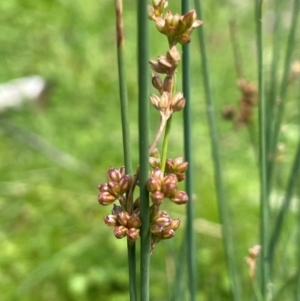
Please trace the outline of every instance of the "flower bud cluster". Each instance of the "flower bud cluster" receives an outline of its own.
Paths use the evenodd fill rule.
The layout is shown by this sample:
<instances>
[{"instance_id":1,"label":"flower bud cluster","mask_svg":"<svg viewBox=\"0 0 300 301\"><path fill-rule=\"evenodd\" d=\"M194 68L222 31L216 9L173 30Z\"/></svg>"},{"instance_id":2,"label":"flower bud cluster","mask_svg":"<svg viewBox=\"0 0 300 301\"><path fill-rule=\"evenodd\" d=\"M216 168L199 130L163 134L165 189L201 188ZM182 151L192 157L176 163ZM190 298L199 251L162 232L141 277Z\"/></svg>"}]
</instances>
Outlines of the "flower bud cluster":
<instances>
[{"instance_id":1,"label":"flower bud cluster","mask_svg":"<svg viewBox=\"0 0 300 301\"><path fill-rule=\"evenodd\" d=\"M166 56L160 55L162 56L158 56L157 60L149 60L150 66L155 72L168 75L171 76L173 75L180 61L181 57L180 53L176 47L177 46L173 46L167 51ZM162 83L158 83L160 88L162 88L163 84ZM170 92L172 90L170 89L162 89ZM164 83L165 86L168 83Z\"/></svg>"},{"instance_id":2,"label":"flower bud cluster","mask_svg":"<svg viewBox=\"0 0 300 301\"><path fill-rule=\"evenodd\" d=\"M154 149L150 154L149 159L149 163L151 167L152 169L153 167L153 169L157 167L157 168L161 166L161 160L159 152L156 147L155 149L154 147Z\"/></svg>"},{"instance_id":3,"label":"flower bud cluster","mask_svg":"<svg viewBox=\"0 0 300 301\"><path fill-rule=\"evenodd\" d=\"M184 157L178 157L173 159L169 158L166 161L165 171L167 174L172 173L173 173L176 175L178 182L183 181L185 178L185 173L188 167L188 162L185 162L183 158Z\"/></svg>"},{"instance_id":4,"label":"flower bud cluster","mask_svg":"<svg viewBox=\"0 0 300 301\"><path fill-rule=\"evenodd\" d=\"M178 228L180 224L180 220L178 219L172 219L166 211L159 212L159 206L157 205L152 205L150 209L151 214L150 219L151 244L151 250L153 250L155 246L160 240L172 238L175 234L175 232Z\"/></svg>"},{"instance_id":5,"label":"flower bud cluster","mask_svg":"<svg viewBox=\"0 0 300 301\"><path fill-rule=\"evenodd\" d=\"M147 183L147 188L150 193L150 197L154 205L158 205L162 204L162 203L165 198L169 198L173 202L176 204L183 204L187 203L188 199L186 192L178 189L177 185L178 179L175 173L171 173L164 175L162 170L157 166L150 174L149 179Z\"/></svg>"},{"instance_id":6,"label":"flower bud cluster","mask_svg":"<svg viewBox=\"0 0 300 301\"><path fill-rule=\"evenodd\" d=\"M148 6L148 15L150 19L156 22L156 26L159 32L167 36L170 45L174 45L178 43L183 44L189 43L191 40L190 36L193 30L198 27L203 23L201 20L197 20L196 14L195 10L192 10L187 13L183 15L177 14L173 14L169 11L166 12L165 16L162 15L164 8L166 8L169 3L165 0L153 0L152 2L153 6Z\"/></svg>"},{"instance_id":7,"label":"flower bud cluster","mask_svg":"<svg viewBox=\"0 0 300 301\"><path fill-rule=\"evenodd\" d=\"M127 175L126 176L124 167L119 168L121 169L110 168L108 171L107 175L108 179L108 182L103 184L98 187L100 193L98 196L98 200L101 205L107 205L111 204L117 200L122 200L122 197L123 199L125 193L130 189L132 181L132 179L131 175Z\"/></svg>"},{"instance_id":8,"label":"flower bud cluster","mask_svg":"<svg viewBox=\"0 0 300 301\"><path fill-rule=\"evenodd\" d=\"M112 214L106 216L104 219L105 224L109 226L114 228L114 234L116 238L120 239L126 237L130 240L128 241L135 242L139 237L140 229L141 225L141 221L140 217L139 210L135 210L131 215L127 212L122 210L121 206L114 205L114 207L112 211Z\"/></svg>"},{"instance_id":9,"label":"flower bud cluster","mask_svg":"<svg viewBox=\"0 0 300 301\"><path fill-rule=\"evenodd\" d=\"M239 107L240 108L236 109L231 105L225 107L222 112L224 119L232 120L236 129L240 129L243 125L248 125L251 123L254 109L257 103L257 90L255 86L251 83L243 79L238 79L237 85L241 92L241 96L239 102Z\"/></svg>"},{"instance_id":10,"label":"flower bud cluster","mask_svg":"<svg viewBox=\"0 0 300 301\"><path fill-rule=\"evenodd\" d=\"M175 71L181 58L180 54L175 45L168 50L165 56L159 56L157 60L150 60L149 62L152 69L157 73L166 74L164 81L163 81L158 74L152 74L152 83L153 87L159 91L160 96L153 94L150 98L152 104L160 113L163 116L167 119L175 112L183 109L186 101L182 93L180 92L173 94L174 76Z\"/></svg>"},{"instance_id":11,"label":"flower bud cluster","mask_svg":"<svg viewBox=\"0 0 300 301\"><path fill-rule=\"evenodd\" d=\"M169 117L176 111L180 111L184 108L186 101L181 92L177 92L173 97L172 94L171 94L167 92L163 92L161 96L156 96L158 95L153 94L150 98L152 104L160 113L162 115L168 118Z\"/></svg>"}]
</instances>

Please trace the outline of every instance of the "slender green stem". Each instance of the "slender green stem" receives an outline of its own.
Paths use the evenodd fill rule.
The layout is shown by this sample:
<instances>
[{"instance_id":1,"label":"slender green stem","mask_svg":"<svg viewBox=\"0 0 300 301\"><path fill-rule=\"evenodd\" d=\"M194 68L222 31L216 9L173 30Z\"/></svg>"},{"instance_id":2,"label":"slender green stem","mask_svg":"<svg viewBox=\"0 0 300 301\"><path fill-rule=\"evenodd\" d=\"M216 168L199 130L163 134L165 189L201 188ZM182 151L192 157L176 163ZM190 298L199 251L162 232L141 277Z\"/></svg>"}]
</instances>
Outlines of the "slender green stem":
<instances>
[{"instance_id":1,"label":"slender green stem","mask_svg":"<svg viewBox=\"0 0 300 301\"><path fill-rule=\"evenodd\" d=\"M186 239L184 238L181 244L180 250L179 251L177 255L176 253L176 264L175 277L171 296L170 301L178 301L178 300L182 301L183 299L182 294L183 296L183 280L185 273L185 266L182 266L182 258L185 258L187 246L186 245Z\"/></svg>"},{"instance_id":2,"label":"slender green stem","mask_svg":"<svg viewBox=\"0 0 300 301\"><path fill-rule=\"evenodd\" d=\"M287 93L288 85L288 79L293 50L294 48L296 34L296 30L298 21L300 6L300 0L294 0L292 20L289 34L288 38L287 47L284 65L284 71L281 83L280 91L279 96L278 113L275 119L274 129L273 131L270 148L270 154L273 159L269 164L268 173L271 178L274 164L274 158L276 154L276 150L277 146L280 129L281 126L285 108L285 101Z\"/></svg>"},{"instance_id":3,"label":"slender green stem","mask_svg":"<svg viewBox=\"0 0 300 301\"><path fill-rule=\"evenodd\" d=\"M300 189L298 185L298 189L296 191L298 199L298 211L297 228L297 244L299 247L300 243ZM299 269L297 282L296 295L296 301L300 301L300 269ZM300 80L299 78L298 85L298 90L299 94L297 100L298 98L298 112L300 115ZM300 250L298 247L298 258L300 258ZM300 171L298 174L298 179L300 176ZM298 126L300 132L300 123Z\"/></svg>"},{"instance_id":4,"label":"slender green stem","mask_svg":"<svg viewBox=\"0 0 300 301\"><path fill-rule=\"evenodd\" d=\"M270 76L270 82L268 94L267 107L268 114L267 115L267 131L266 129L267 141L268 155L269 159L268 166L272 160L272 156L270 152L270 146L272 133L272 129L274 117L274 111L276 107L277 95L277 80L279 60L281 46L280 23L280 19L282 15L282 11L281 11L283 0L275 0L275 19L273 31L273 39L272 60ZM270 177L267 178L270 179Z\"/></svg>"},{"instance_id":5,"label":"slender green stem","mask_svg":"<svg viewBox=\"0 0 300 301\"><path fill-rule=\"evenodd\" d=\"M122 0L115 0L116 18L117 46L118 69L119 81L119 87L121 110L122 129L123 145L124 162L125 166L125 170L127 174L131 174L132 172L131 150L130 141L130 136L128 104L128 98L126 82L125 56L124 49L125 40L123 26L123 17ZM129 280L129 285L130 301L137 301L136 276L136 249L135 244L130 243L127 239L127 254L128 258ZM126 200L132 204L125 204L128 209L130 214L133 206L131 198Z\"/></svg>"},{"instance_id":6,"label":"slender green stem","mask_svg":"<svg viewBox=\"0 0 300 301\"><path fill-rule=\"evenodd\" d=\"M240 79L244 77L243 66L242 62L242 58L240 48L240 46L238 42L237 32L237 28L235 20L230 20L229 25L230 36L232 47L234 59L235 67L237 78L238 79Z\"/></svg>"},{"instance_id":7,"label":"slender green stem","mask_svg":"<svg viewBox=\"0 0 300 301\"><path fill-rule=\"evenodd\" d=\"M233 247L230 232L227 202L225 195L219 151L217 128L214 113L214 105L212 99L210 83L209 70L205 44L204 26L202 26L198 29L202 60L202 69L204 82L206 106L207 108L207 116L209 125L211 141L211 148L214 167L214 174L216 189L220 219L222 224L222 233L227 265L230 276L233 295L233 300L237 301L242 300L240 296L240 286L235 264ZM202 17L201 0L195 0L195 7L197 12L198 18L203 19Z\"/></svg>"},{"instance_id":8,"label":"slender green stem","mask_svg":"<svg viewBox=\"0 0 300 301\"><path fill-rule=\"evenodd\" d=\"M186 246L187 260L188 282L188 286L190 298L191 301L195 301L197 293L197 271L195 249L195 237L193 224L195 208L192 200L193 188L193 183L192 168L193 164L192 151L191 124L191 107L190 84L190 57L189 44L185 44L182 48L182 77L183 93L186 100L186 104L183 112L184 130L184 152L185 160L189 163L189 167L186 173L186 192L189 197L189 201L187 204L186 236ZM189 12L189 4L187 0L181 0L182 14Z\"/></svg>"},{"instance_id":9,"label":"slender green stem","mask_svg":"<svg viewBox=\"0 0 300 301\"><path fill-rule=\"evenodd\" d=\"M252 280L252 285L255 296L257 301L264 301L264 300L261 293L258 283L256 279Z\"/></svg>"},{"instance_id":10,"label":"slender green stem","mask_svg":"<svg viewBox=\"0 0 300 301\"><path fill-rule=\"evenodd\" d=\"M298 204L298 212L297 233L297 245L299 246L300 244L300 201ZM296 295L296 301L300 301L300 270L299 268L297 278ZM298 254L298 258L300 258L300 249L298 248L297 252ZM300 198L300 194L298 194L298 201ZM300 176L300 173L297 175Z\"/></svg>"},{"instance_id":11,"label":"slender green stem","mask_svg":"<svg viewBox=\"0 0 300 301\"><path fill-rule=\"evenodd\" d=\"M258 59L258 83L259 117L259 139L260 175L260 238L262 250L260 263L260 283L263 299L265 299L267 294L267 286L269 282L269 263L268 254L269 232L269 206L268 202L267 162L266 135L266 107L264 94L264 90L263 45L262 20L262 12L263 0L255 0L255 12L257 45Z\"/></svg>"},{"instance_id":12,"label":"slender green stem","mask_svg":"<svg viewBox=\"0 0 300 301\"><path fill-rule=\"evenodd\" d=\"M282 231L283 222L290 204L291 199L293 194L293 190L295 186L299 181L297 177L298 174L300 169L300 136L299 138L297 150L295 154L294 161L289 178L284 199L278 216L276 220L275 226L273 230L272 235L270 240L269 251L270 264L272 264L277 242L279 241L280 235Z\"/></svg>"},{"instance_id":13,"label":"slender green stem","mask_svg":"<svg viewBox=\"0 0 300 301\"><path fill-rule=\"evenodd\" d=\"M163 175L164 173L167 156L167 151L169 139L170 129L171 131L172 118L172 114L167 121L166 123L166 127L164 136L162 152L161 163L161 168ZM163 116L162 118L164 118Z\"/></svg>"},{"instance_id":14,"label":"slender green stem","mask_svg":"<svg viewBox=\"0 0 300 301\"><path fill-rule=\"evenodd\" d=\"M141 252L140 269L141 301L149 301L150 296L149 289L150 261L150 235L149 226L150 222L149 211L149 194L146 188L146 184L148 179L149 162L149 119L148 82L149 78L148 74L149 44L148 21L147 7L148 1L146 0L137 0L138 10L138 27L138 99L139 107L138 111L139 119L139 150L140 172L140 205L142 225L141 230L141 245L140 254Z\"/></svg>"}]
</instances>

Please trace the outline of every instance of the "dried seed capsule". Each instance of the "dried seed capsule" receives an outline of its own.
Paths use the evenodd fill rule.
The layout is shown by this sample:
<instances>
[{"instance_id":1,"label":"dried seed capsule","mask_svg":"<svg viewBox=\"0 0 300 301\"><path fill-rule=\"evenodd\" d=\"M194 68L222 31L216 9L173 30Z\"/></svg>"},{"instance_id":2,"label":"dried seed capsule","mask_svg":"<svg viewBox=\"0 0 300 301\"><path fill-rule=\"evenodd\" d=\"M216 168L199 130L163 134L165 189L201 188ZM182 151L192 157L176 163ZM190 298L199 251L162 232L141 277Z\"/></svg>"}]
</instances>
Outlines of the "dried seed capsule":
<instances>
[{"instance_id":1,"label":"dried seed capsule","mask_svg":"<svg viewBox=\"0 0 300 301\"><path fill-rule=\"evenodd\" d=\"M113 203L116 199L116 197L110 193L108 192L103 192L98 195L98 200L101 205L108 205Z\"/></svg>"},{"instance_id":2,"label":"dried seed capsule","mask_svg":"<svg viewBox=\"0 0 300 301\"><path fill-rule=\"evenodd\" d=\"M186 14L182 16L182 21L185 25L186 29L189 29L193 24L195 20L196 22L196 14L195 10L192 10L186 13Z\"/></svg>"},{"instance_id":3,"label":"dried seed capsule","mask_svg":"<svg viewBox=\"0 0 300 301\"><path fill-rule=\"evenodd\" d=\"M152 83L153 87L157 89L160 93L162 89L163 88L163 84L162 80L159 75L155 74L152 74Z\"/></svg>"},{"instance_id":4,"label":"dried seed capsule","mask_svg":"<svg viewBox=\"0 0 300 301\"><path fill-rule=\"evenodd\" d=\"M180 53L176 47L177 46L172 46L172 48L168 51L166 55L167 59L170 63L172 67L176 67L178 64L181 58Z\"/></svg>"},{"instance_id":5,"label":"dried seed capsule","mask_svg":"<svg viewBox=\"0 0 300 301\"><path fill-rule=\"evenodd\" d=\"M161 239L169 239L175 236L175 231L172 229L165 229L161 235L160 236Z\"/></svg>"},{"instance_id":6,"label":"dried seed capsule","mask_svg":"<svg viewBox=\"0 0 300 301\"><path fill-rule=\"evenodd\" d=\"M152 203L156 205L160 205L163 201L165 197L164 193L160 191L156 191L152 193L150 193L150 197L152 201Z\"/></svg>"},{"instance_id":7,"label":"dried seed capsule","mask_svg":"<svg viewBox=\"0 0 300 301\"><path fill-rule=\"evenodd\" d=\"M160 166L160 158L150 157L149 158L149 163L152 168L159 168Z\"/></svg>"},{"instance_id":8,"label":"dried seed capsule","mask_svg":"<svg viewBox=\"0 0 300 301\"><path fill-rule=\"evenodd\" d=\"M183 173L176 173L176 178L177 176L178 182L179 182L183 181L185 178L185 174Z\"/></svg>"},{"instance_id":9,"label":"dried seed capsule","mask_svg":"<svg viewBox=\"0 0 300 301\"><path fill-rule=\"evenodd\" d=\"M117 219L120 224L124 226L127 226L127 223L130 217L129 213L124 211L120 212L117 216Z\"/></svg>"},{"instance_id":10,"label":"dried seed capsule","mask_svg":"<svg viewBox=\"0 0 300 301\"><path fill-rule=\"evenodd\" d=\"M184 108L186 101L181 92L177 92L179 93L176 93L174 97L172 98L172 102L171 106L174 112L176 111L180 111Z\"/></svg>"},{"instance_id":11,"label":"dried seed capsule","mask_svg":"<svg viewBox=\"0 0 300 301\"><path fill-rule=\"evenodd\" d=\"M159 217L156 219L155 220L153 224L157 225L157 226L165 228L169 227L172 223L172 221L170 217Z\"/></svg>"},{"instance_id":12,"label":"dried seed capsule","mask_svg":"<svg viewBox=\"0 0 300 301\"><path fill-rule=\"evenodd\" d=\"M139 214L135 213L133 213L129 218L127 222L128 228L140 228L142 224L141 221Z\"/></svg>"},{"instance_id":13,"label":"dried seed capsule","mask_svg":"<svg viewBox=\"0 0 300 301\"><path fill-rule=\"evenodd\" d=\"M156 224L151 224L150 227L150 232L154 234L154 235L158 235L159 236L163 233L164 229L164 228Z\"/></svg>"},{"instance_id":14,"label":"dried seed capsule","mask_svg":"<svg viewBox=\"0 0 300 301\"><path fill-rule=\"evenodd\" d=\"M188 162L184 162L183 159L183 157L179 157L174 159L174 165L175 169L174 167L176 173L183 173L187 170L188 166Z\"/></svg>"},{"instance_id":15,"label":"dried seed capsule","mask_svg":"<svg viewBox=\"0 0 300 301\"><path fill-rule=\"evenodd\" d=\"M180 219L174 219L170 222L172 223L167 227L165 228L169 229L173 229L175 231L177 230L180 224Z\"/></svg>"},{"instance_id":16,"label":"dried seed capsule","mask_svg":"<svg viewBox=\"0 0 300 301\"><path fill-rule=\"evenodd\" d=\"M129 230L128 228L127 235L128 239L132 242L135 242L139 237L140 230L135 228L130 228Z\"/></svg>"},{"instance_id":17,"label":"dried seed capsule","mask_svg":"<svg viewBox=\"0 0 300 301\"><path fill-rule=\"evenodd\" d=\"M121 188L119 183L115 182L109 182L108 185L109 189L109 193L113 195L117 198L121 195Z\"/></svg>"},{"instance_id":18,"label":"dried seed capsule","mask_svg":"<svg viewBox=\"0 0 300 301\"><path fill-rule=\"evenodd\" d=\"M164 186L171 183L173 184L177 184L178 181L176 175L173 173L169 173L171 174L166 175L163 180L162 182L162 186Z\"/></svg>"},{"instance_id":19,"label":"dried seed capsule","mask_svg":"<svg viewBox=\"0 0 300 301\"><path fill-rule=\"evenodd\" d=\"M107 175L108 175L109 182L119 182L121 177L121 174L119 170L115 168L110 168L108 171Z\"/></svg>"},{"instance_id":20,"label":"dried seed capsule","mask_svg":"<svg viewBox=\"0 0 300 301\"><path fill-rule=\"evenodd\" d=\"M120 193L123 194L129 190L132 182L132 178L131 175L123 175L120 180L119 185L120 183L120 191L121 189Z\"/></svg>"},{"instance_id":21,"label":"dried seed capsule","mask_svg":"<svg viewBox=\"0 0 300 301\"><path fill-rule=\"evenodd\" d=\"M153 192L160 191L161 189L161 181L155 178L151 177L150 177L147 182L147 189L149 192Z\"/></svg>"},{"instance_id":22,"label":"dried seed capsule","mask_svg":"<svg viewBox=\"0 0 300 301\"><path fill-rule=\"evenodd\" d=\"M170 200L176 204L186 204L188 201L188 196L186 192L184 191L177 191L175 194L175 196L171 198L172 199Z\"/></svg>"},{"instance_id":23,"label":"dried seed capsule","mask_svg":"<svg viewBox=\"0 0 300 301\"><path fill-rule=\"evenodd\" d=\"M114 230L114 234L116 238L120 239L126 236L128 229L124 226L120 225L122 226L116 226Z\"/></svg>"},{"instance_id":24,"label":"dried seed capsule","mask_svg":"<svg viewBox=\"0 0 300 301\"><path fill-rule=\"evenodd\" d=\"M160 109L159 105L160 103L160 97L154 94L150 96L150 100L152 105L158 110Z\"/></svg>"},{"instance_id":25,"label":"dried seed capsule","mask_svg":"<svg viewBox=\"0 0 300 301\"><path fill-rule=\"evenodd\" d=\"M161 169L159 168L155 168L150 174L150 178L154 178L160 181L163 179L163 174Z\"/></svg>"},{"instance_id":26,"label":"dried seed capsule","mask_svg":"<svg viewBox=\"0 0 300 301\"><path fill-rule=\"evenodd\" d=\"M165 69L161 64L160 65L158 61L150 60L149 62L150 66L152 69L154 71L158 73L166 73L165 70Z\"/></svg>"},{"instance_id":27,"label":"dried seed capsule","mask_svg":"<svg viewBox=\"0 0 300 301\"><path fill-rule=\"evenodd\" d=\"M108 215L104 217L104 221L106 225L113 227L117 226L118 224L117 217L114 215Z\"/></svg>"},{"instance_id":28,"label":"dried seed capsule","mask_svg":"<svg viewBox=\"0 0 300 301\"><path fill-rule=\"evenodd\" d=\"M162 188L161 190L165 195L165 197L170 198L174 197L176 195L177 189L177 183L168 183L163 185L162 184ZM177 178L176 179L177 181Z\"/></svg>"},{"instance_id":29,"label":"dried seed capsule","mask_svg":"<svg viewBox=\"0 0 300 301\"><path fill-rule=\"evenodd\" d=\"M169 106L170 105L169 94L168 92L164 91L161 96L160 98L159 107L159 111L163 111L167 109Z\"/></svg>"},{"instance_id":30,"label":"dried seed capsule","mask_svg":"<svg viewBox=\"0 0 300 301\"><path fill-rule=\"evenodd\" d=\"M108 192L109 190L108 183L105 183L100 185L99 184L98 188L100 192Z\"/></svg>"}]
</instances>

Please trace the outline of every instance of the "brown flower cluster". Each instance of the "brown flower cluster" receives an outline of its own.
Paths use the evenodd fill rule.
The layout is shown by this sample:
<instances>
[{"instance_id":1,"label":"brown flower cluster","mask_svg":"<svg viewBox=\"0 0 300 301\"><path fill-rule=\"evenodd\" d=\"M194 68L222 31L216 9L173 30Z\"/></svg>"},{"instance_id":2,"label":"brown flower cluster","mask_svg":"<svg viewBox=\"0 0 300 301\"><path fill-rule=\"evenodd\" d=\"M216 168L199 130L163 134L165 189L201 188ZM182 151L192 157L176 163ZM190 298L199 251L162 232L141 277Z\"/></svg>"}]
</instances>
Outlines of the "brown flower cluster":
<instances>
[{"instance_id":1,"label":"brown flower cluster","mask_svg":"<svg viewBox=\"0 0 300 301\"><path fill-rule=\"evenodd\" d=\"M125 168L123 167L119 169L111 168L109 169L107 174L108 180L108 182L98 186L100 193L98 196L98 200L101 205L107 205L111 204L117 200L119 200L124 203L125 199L125 193L129 191L130 187L131 187L132 179L131 175L126 175L125 172Z\"/></svg>"},{"instance_id":2,"label":"brown flower cluster","mask_svg":"<svg viewBox=\"0 0 300 301\"><path fill-rule=\"evenodd\" d=\"M166 211L160 212L160 206L167 197L175 204L184 204L189 200L186 192L179 190L177 184L185 179L185 172L188 167L188 163L184 161L182 157L178 157L174 159L168 158L166 161L164 173L160 168L161 163L159 151L156 148L149 157L149 163L152 168L147 185L152 203L150 210L151 253L159 241L163 239L168 239L173 237L180 224L180 219L172 219ZM119 205L114 205L111 214L104 217L105 224L114 228L114 236L119 239L127 237L130 242L135 242L139 237L141 224L139 197L135 200L132 210L128 210L128 202L132 202L133 191L138 186L138 173L133 177L130 175L125 174L125 170L123 166L120 169L110 168L107 173L108 182L103 184L98 187L100 192L98 198L99 204L104 205L112 204L116 201L119 201Z\"/></svg>"},{"instance_id":3,"label":"brown flower cluster","mask_svg":"<svg viewBox=\"0 0 300 301\"><path fill-rule=\"evenodd\" d=\"M151 252L152 252L157 243L161 240L169 239L175 236L175 232L178 228L180 224L180 220L178 219L172 219L166 211L159 212L159 205L152 205L150 209L150 214L151 216L150 221L151 243Z\"/></svg>"},{"instance_id":4,"label":"brown flower cluster","mask_svg":"<svg viewBox=\"0 0 300 301\"><path fill-rule=\"evenodd\" d=\"M168 158L164 155L162 161L156 146L169 121L173 113L182 110L186 102L182 92L175 92L174 85L174 77L181 58L180 53L176 47L177 43L184 44L189 43L191 39L190 36L193 30L202 24L202 21L196 19L196 12L193 10L183 15L173 14L169 11L163 16L163 11L168 5L168 0L152 0L152 6L149 6L148 11L150 19L155 21L157 29L167 37L169 44L169 49L165 55L158 56L157 60L149 60L150 66L155 73L152 76L152 85L158 91L158 95L153 94L150 98L152 104L159 112L161 116L161 122L155 138L149 149L149 163L152 168L147 184L147 188L149 192L152 203L150 207L150 218L151 252L160 240L172 238L180 224L180 219L172 219L166 211L159 211L164 199L169 199L176 204L186 204L188 200L188 196L186 192L179 189L178 182L185 180L185 173L188 167L188 162L184 162L182 157L173 158ZM119 239L126 237L129 241L133 243L138 239L142 222L140 215L140 203L139 195L133 203L133 196L135 192L135 188L139 186L139 170L134 176L126 174L123 166L121 169L110 168L107 173L108 181L98 187L100 192L98 196L98 200L101 205L109 205L118 200L119 204L114 206L111 213L104 218L104 223L113 228L115 237ZM164 144L162 154L167 149ZM159 76L164 74L164 80Z\"/></svg>"},{"instance_id":5,"label":"brown flower cluster","mask_svg":"<svg viewBox=\"0 0 300 301\"><path fill-rule=\"evenodd\" d=\"M185 174L184 174L188 167L188 162L184 162L182 156L174 159L168 158L166 164L164 173L159 166L160 163L158 158L154 157L150 157L149 161L151 166L154 168L150 175L147 185L147 188L150 193L150 197L154 205L160 205L165 198L169 198L173 203L178 204L183 204L187 203L188 199L186 192L178 189L177 184L181 181L185 179Z\"/></svg>"},{"instance_id":6,"label":"brown flower cluster","mask_svg":"<svg viewBox=\"0 0 300 301\"><path fill-rule=\"evenodd\" d=\"M238 79L237 85L241 92L241 97L239 101L239 108L237 112L234 107L230 105L223 108L222 114L225 119L232 120L236 129L239 129L245 125L251 124L254 108L257 104L257 90L255 86L251 83L243 79Z\"/></svg>"},{"instance_id":7,"label":"brown flower cluster","mask_svg":"<svg viewBox=\"0 0 300 301\"><path fill-rule=\"evenodd\" d=\"M183 109L185 105L185 98L181 92L176 93L173 96L174 74L181 57L179 52L174 45L166 54L166 56L159 56L157 60L150 60L149 62L151 67L155 72L159 73L166 74L164 81L163 81L158 74L152 74L152 83L155 89L159 90L160 96L153 94L150 98L152 105L159 111L161 115L167 119L175 112Z\"/></svg>"},{"instance_id":8,"label":"brown flower cluster","mask_svg":"<svg viewBox=\"0 0 300 301\"><path fill-rule=\"evenodd\" d=\"M170 47L178 43L183 44L188 44L191 40L190 36L193 30L198 27L204 22L196 19L196 14L195 10L192 10L187 13L183 15L177 14L173 14L168 10L163 17L163 11L168 5L168 0L152 0L152 6L148 5L148 15L150 19L156 22L156 26L159 32L167 36Z\"/></svg>"},{"instance_id":9,"label":"brown flower cluster","mask_svg":"<svg viewBox=\"0 0 300 301\"><path fill-rule=\"evenodd\" d=\"M120 239L126 236L131 242L135 242L139 237L141 222L139 211L137 208L131 215L127 212L123 210L121 206L114 205L112 212L112 214L106 216L104 219L105 224L109 226L114 228L114 234L116 238Z\"/></svg>"},{"instance_id":10,"label":"brown flower cluster","mask_svg":"<svg viewBox=\"0 0 300 301\"><path fill-rule=\"evenodd\" d=\"M256 265L257 261L261 248L261 246L260 245L256 245L254 246L248 250L248 256L244 258L249 267L249 272L251 280L254 280L255 278Z\"/></svg>"},{"instance_id":11,"label":"brown flower cluster","mask_svg":"<svg viewBox=\"0 0 300 301\"><path fill-rule=\"evenodd\" d=\"M179 205L182 204L186 204L188 200L188 196L185 191L179 190L177 186L178 182L185 180L185 172L188 167L188 162L184 162L183 157L178 157L173 159L169 158L166 161L164 172L160 169L161 161L157 148L151 154L149 160L150 165L153 169L150 173L149 179L147 183L147 188L150 193L152 204L150 211L151 250L152 251L155 246L160 240L172 238L174 235L180 224L180 219L172 219L166 211L159 211L164 199L168 198L174 203Z\"/></svg>"}]
</instances>

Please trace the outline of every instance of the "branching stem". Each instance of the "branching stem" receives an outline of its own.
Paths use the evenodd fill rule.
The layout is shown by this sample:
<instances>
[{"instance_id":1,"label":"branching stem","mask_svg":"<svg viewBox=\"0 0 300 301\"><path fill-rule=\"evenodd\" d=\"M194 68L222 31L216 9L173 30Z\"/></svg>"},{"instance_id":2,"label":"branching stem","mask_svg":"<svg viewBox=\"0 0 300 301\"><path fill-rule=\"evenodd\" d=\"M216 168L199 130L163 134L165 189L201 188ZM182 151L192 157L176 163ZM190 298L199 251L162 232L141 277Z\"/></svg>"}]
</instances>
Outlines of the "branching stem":
<instances>
[{"instance_id":1,"label":"branching stem","mask_svg":"<svg viewBox=\"0 0 300 301\"><path fill-rule=\"evenodd\" d=\"M159 142L159 141L166 126L168 118L166 118L166 116L162 114L161 117L160 125L158 131L154 140L149 149L149 153L151 154L156 147L158 142Z\"/></svg>"}]
</instances>

